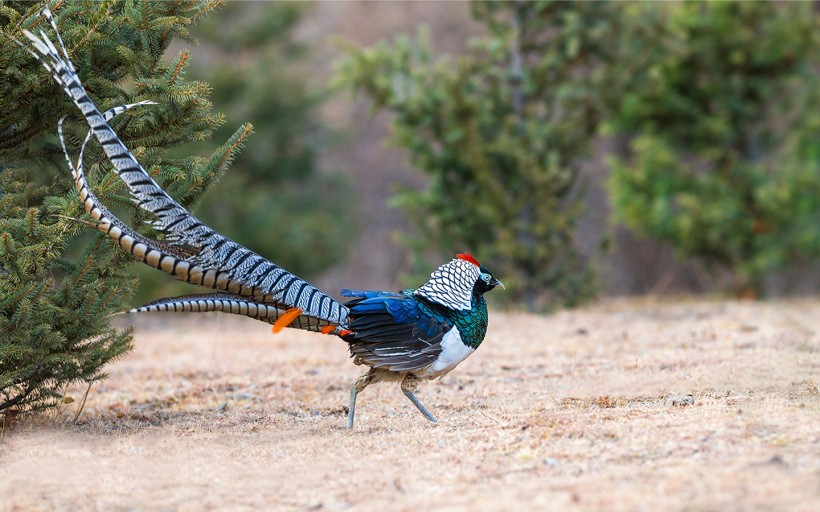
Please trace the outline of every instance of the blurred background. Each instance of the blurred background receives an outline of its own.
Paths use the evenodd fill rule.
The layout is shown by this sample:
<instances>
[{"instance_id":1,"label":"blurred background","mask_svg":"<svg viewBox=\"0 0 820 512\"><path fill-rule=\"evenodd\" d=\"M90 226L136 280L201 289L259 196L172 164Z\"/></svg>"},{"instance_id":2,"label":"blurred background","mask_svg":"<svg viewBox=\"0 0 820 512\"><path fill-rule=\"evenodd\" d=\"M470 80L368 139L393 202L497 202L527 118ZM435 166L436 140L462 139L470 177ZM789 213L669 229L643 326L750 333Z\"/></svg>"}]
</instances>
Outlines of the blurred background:
<instances>
[{"instance_id":1,"label":"blurred background","mask_svg":"<svg viewBox=\"0 0 820 512\"><path fill-rule=\"evenodd\" d=\"M212 140L178 150L206 154L248 120L256 128L232 168L195 211L201 218L229 236L331 292L344 287L391 290L418 283L457 251L471 251L509 287L492 299L536 312L610 295L705 293L749 297L814 294L820 283L820 36L817 3L602 3L332 2L294 3L230 2L191 30L199 45L177 42L168 54L191 47L190 77L211 83L213 108L227 118ZM183 285L143 268L136 303L180 292Z\"/></svg>"}]
</instances>

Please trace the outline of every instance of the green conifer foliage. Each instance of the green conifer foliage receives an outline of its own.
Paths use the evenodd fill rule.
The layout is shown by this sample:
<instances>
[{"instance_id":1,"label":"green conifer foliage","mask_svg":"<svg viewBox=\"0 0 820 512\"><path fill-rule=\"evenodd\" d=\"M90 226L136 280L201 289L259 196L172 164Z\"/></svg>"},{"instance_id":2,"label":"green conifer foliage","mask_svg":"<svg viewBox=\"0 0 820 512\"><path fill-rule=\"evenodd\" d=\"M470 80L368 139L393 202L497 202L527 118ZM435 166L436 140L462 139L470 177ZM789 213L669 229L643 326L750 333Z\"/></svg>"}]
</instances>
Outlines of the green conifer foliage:
<instances>
[{"instance_id":1,"label":"green conifer foliage","mask_svg":"<svg viewBox=\"0 0 820 512\"><path fill-rule=\"evenodd\" d=\"M575 305L593 293L593 274L574 246L574 229L580 210L579 168L599 125L601 91L608 86L606 64L618 35L618 6L610 3L524 2L473 2L474 18L487 26L488 35L473 42L468 54L456 59L435 57L424 34L415 43L400 37L392 45L382 44L370 49L350 49L340 77L372 100L377 108L393 113L394 143L408 150L411 164L431 177L426 190L398 193L395 202L406 210L422 229L422 239L411 242L420 252L436 250L444 254L470 249L506 283L505 298L522 302L532 309L542 309L557 304Z\"/></svg>"},{"instance_id":2,"label":"green conifer foliage","mask_svg":"<svg viewBox=\"0 0 820 512\"><path fill-rule=\"evenodd\" d=\"M618 132L632 136L630 159L613 161L610 188L615 217L641 234L671 243L682 256L699 258L711 268L727 269L732 275L731 289L741 295L761 295L764 279L772 270L794 263L820 259L820 83L817 65L820 52L820 21L811 3L734 2L690 3L656 6L637 13L633 23L640 26L661 14L665 19L658 33L625 41L624 56L653 52L652 62L627 94L617 98L612 126Z\"/></svg>"},{"instance_id":3,"label":"green conifer foliage","mask_svg":"<svg viewBox=\"0 0 820 512\"><path fill-rule=\"evenodd\" d=\"M0 150L0 413L40 410L57 404L66 385L103 379L103 366L130 349L131 331L110 328L107 316L124 309L136 282L127 269L131 259L94 230L73 219L88 220L80 203L56 136L57 120L68 114L65 131L69 149L77 150L88 128L73 103L30 54L12 42L9 36L22 41L21 29L53 33L39 12L43 5L20 2L0 2ZM69 53L91 97L103 109L147 99L160 104L136 108L111 121L113 127L144 166L182 205L192 205L226 169L252 127L243 124L225 143L207 157L169 158L168 149L191 141L207 139L223 118L211 111L208 84L183 79L189 53L183 51L168 62L162 57L174 38L189 39L190 24L215 8L216 2L191 0L174 2L77 0L53 3L52 10ZM86 173L100 200L126 218L132 213L132 224L148 235L145 214L132 204L120 180L111 171L97 143L86 150Z\"/></svg>"}]
</instances>

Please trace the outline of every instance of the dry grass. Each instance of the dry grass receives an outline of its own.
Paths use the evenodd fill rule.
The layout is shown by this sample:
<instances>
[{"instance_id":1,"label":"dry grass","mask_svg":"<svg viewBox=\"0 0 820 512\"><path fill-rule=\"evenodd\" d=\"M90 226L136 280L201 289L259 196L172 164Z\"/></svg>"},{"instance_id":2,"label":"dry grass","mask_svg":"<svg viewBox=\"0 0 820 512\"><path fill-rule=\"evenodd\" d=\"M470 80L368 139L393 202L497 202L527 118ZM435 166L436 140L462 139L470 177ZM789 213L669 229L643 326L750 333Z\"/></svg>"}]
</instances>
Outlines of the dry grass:
<instances>
[{"instance_id":1,"label":"dry grass","mask_svg":"<svg viewBox=\"0 0 820 512\"><path fill-rule=\"evenodd\" d=\"M43 417L17 424L0 439L0 510L415 510L820 510L820 349L818 300L770 303L660 302L610 301L591 308L544 317L493 313L488 338L481 350L442 381L424 384L418 396L441 420L429 425L392 383L368 388L360 397L355 431L344 430L348 385L362 370L351 365L341 340L295 332L271 336L267 325L226 316L139 318L135 351L110 368L110 379L92 389L78 427ZM72 392L78 403L84 388Z\"/></svg>"}]
</instances>

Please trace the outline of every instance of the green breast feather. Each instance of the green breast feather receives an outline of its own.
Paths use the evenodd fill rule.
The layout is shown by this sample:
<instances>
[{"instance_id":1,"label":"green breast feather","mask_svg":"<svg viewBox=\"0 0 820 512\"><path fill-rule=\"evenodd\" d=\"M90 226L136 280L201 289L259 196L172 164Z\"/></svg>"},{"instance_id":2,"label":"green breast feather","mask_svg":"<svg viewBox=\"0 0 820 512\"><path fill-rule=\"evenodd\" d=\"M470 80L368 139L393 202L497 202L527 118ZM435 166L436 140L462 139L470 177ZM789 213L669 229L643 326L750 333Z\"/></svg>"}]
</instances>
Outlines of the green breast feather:
<instances>
[{"instance_id":1,"label":"green breast feather","mask_svg":"<svg viewBox=\"0 0 820 512\"><path fill-rule=\"evenodd\" d=\"M454 324L457 328L464 344L475 349L481 344L486 334L488 323L488 314L486 301L482 295L473 294L472 301L472 306L470 310L450 310L416 297L420 308L430 315L441 320L446 320ZM405 295L412 296L413 290L404 290Z\"/></svg>"}]
</instances>

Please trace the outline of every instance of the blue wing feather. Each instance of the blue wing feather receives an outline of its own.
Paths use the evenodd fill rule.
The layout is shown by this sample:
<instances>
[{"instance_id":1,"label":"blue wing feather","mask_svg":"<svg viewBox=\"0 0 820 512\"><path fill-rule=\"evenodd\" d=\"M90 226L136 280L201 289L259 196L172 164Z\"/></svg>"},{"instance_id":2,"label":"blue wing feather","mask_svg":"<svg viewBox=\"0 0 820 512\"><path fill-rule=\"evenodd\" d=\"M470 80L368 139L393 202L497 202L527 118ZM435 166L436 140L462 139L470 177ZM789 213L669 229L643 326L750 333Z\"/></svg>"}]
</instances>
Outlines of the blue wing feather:
<instances>
[{"instance_id":1,"label":"blue wing feather","mask_svg":"<svg viewBox=\"0 0 820 512\"><path fill-rule=\"evenodd\" d=\"M441 341L444 335L453 328L454 324L428 304L406 292L399 293L344 290L342 295L355 298L345 304L350 310L350 329L353 333L343 337L350 345L351 355L365 363L375 367L385 367L393 371L410 371L420 369L434 362L441 351Z\"/></svg>"},{"instance_id":2,"label":"blue wing feather","mask_svg":"<svg viewBox=\"0 0 820 512\"><path fill-rule=\"evenodd\" d=\"M386 297L396 296L397 294L393 292L379 291L353 290L354 289L342 289L339 294L344 297L363 298Z\"/></svg>"}]
</instances>

